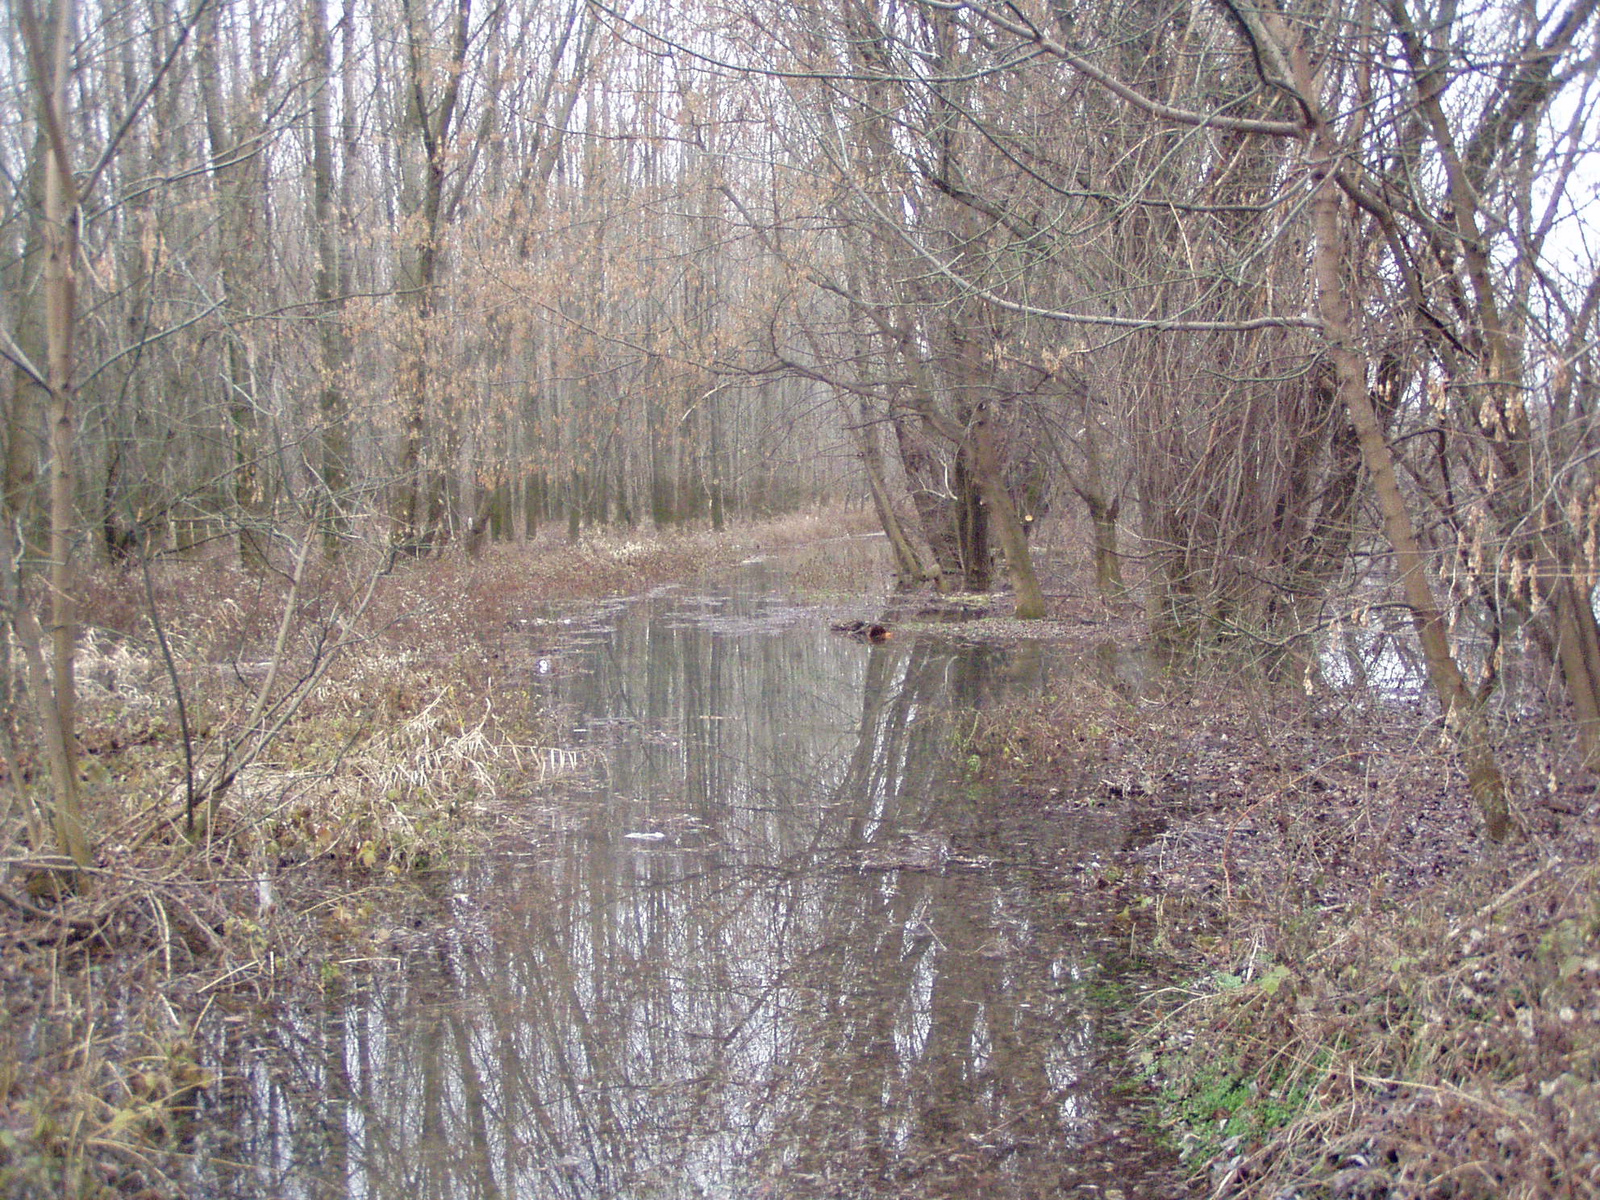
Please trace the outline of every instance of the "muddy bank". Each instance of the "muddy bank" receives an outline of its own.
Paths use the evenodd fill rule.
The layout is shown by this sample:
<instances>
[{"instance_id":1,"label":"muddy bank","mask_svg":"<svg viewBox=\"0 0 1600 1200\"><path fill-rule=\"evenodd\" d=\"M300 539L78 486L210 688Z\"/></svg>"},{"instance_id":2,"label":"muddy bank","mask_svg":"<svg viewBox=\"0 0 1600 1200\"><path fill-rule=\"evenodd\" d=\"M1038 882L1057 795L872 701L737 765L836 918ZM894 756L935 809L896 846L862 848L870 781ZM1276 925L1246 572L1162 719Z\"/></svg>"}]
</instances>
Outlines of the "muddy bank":
<instances>
[{"instance_id":1,"label":"muddy bank","mask_svg":"<svg viewBox=\"0 0 1600 1200\"><path fill-rule=\"evenodd\" d=\"M963 746L972 714L1042 689L1069 664L1041 638L1013 646L920 631L884 597L880 540L830 537L776 557L771 534L749 541L604 551L635 600L552 604L548 565L503 558L406 576L381 597L371 647L346 661L192 841L172 809L173 734L160 709L159 674L124 644L104 646L106 687L90 729L133 793L165 786L167 821L131 806L94 868L104 888L14 909L7 919L8 1095L0 1172L15 1194L292 1195L416 1193L419 1177L439 1196L560 1186L598 1195L778 1188L791 1195L1030 1195L1171 1194L1129 1184L1133 1165L1167 1179L1112 1086L1122 1051L1101 1035L1125 994L1100 892L1080 892L1054 859L1066 850L1098 863L1126 834L1089 819L1039 853L990 797ZM194 687L255 678L237 594L172 620ZM738 593L660 585L690 565L742 563ZM893 638L853 640L828 628L850 612L894 620ZM585 595L600 577L591 548L565 586ZM136 738L122 712L142 712Z\"/></svg>"},{"instance_id":2,"label":"muddy bank","mask_svg":"<svg viewBox=\"0 0 1600 1200\"><path fill-rule=\"evenodd\" d=\"M1092 811L1137 833L1117 862L1098 870L1074 863L1084 887L1109 895L1112 920L1147 979L1130 1019L1130 1057L1159 1107L1164 1132L1201 1192L1220 1197L1531 1197L1600 1194L1600 1074L1593 1048L1600 1043L1600 911L1594 907L1597 817L1594 786L1574 760L1567 731L1501 723L1497 729L1526 836L1506 847L1484 841L1466 786L1437 724L1408 695L1274 685L1233 657L1192 659L1134 673L1109 669L1042 707L988 713L975 739L988 778L1045 830Z\"/></svg>"},{"instance_id":3,"label":"muddy bank","mask_svg":"<svg viewBox=\"0 0 1600 1200\"><path fill-rule=\"evenodd\" d=\"M217 1069L197 1032L220 1021L249 1025L254 1006L339 992L366 971L398 960L448 917L447 869L500 836L548 821L537 805L505 802L529 786L590 768L586 750L566 743L506 650L525 647L521 624L564 604L641 591L782 547L848 535L851 519L826 513L727 533L498 547L475 562L412 564L382 577L349 643L214 806L186 830L183 732L140 588L116 573L86 581L94 627L80 653L80 730L97 848L84 893L64 896L51 886L49 842L30 814L26 793L44 787L37 759L25 742L6 769L14 802L0 817L0 1001L0 1189L14 1195L185 1194L180 1181L205 1133L192 1116L199 1097L237 1084ZM279 713L372 576L363 558L333 568L314 565L298 590L289 569L257 578L206 561L164 562L152 573L156 607L176 659L197 779L239 750L258 702ZM274 638L288 616L292 637L274 666Z\"/></svg>"}]
</instances>

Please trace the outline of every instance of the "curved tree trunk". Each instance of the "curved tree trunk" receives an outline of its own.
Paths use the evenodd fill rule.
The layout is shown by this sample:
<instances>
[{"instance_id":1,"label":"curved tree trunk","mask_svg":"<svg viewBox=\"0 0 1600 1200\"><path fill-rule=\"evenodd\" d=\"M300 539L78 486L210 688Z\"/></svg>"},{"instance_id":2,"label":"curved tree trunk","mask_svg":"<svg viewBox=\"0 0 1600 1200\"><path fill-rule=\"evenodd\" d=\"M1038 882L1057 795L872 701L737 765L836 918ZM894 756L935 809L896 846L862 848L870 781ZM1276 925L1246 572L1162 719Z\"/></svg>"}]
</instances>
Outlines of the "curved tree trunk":
<instances>
[{"instance_id":1,"label":"curved tree trunk","mask_svg":"<svg viewBox=\"0 0 1600 1200\"><path fill-rule=\"evenodd\" d=\"M1006 487L993 428L987 417L980 411L972 426L972 457L977 486L981 491L1006 556L1008 570L1015 590L1015 617L1027 620L1044 618L1046 609L1042 590L1033 567L1030 549L1023 525Z\"/></svg>"},{"instance_id":2,"label":"curved tree trunk","mask_svg":"<svg viewBox=\"0 0 1600 1200\"><path fill-rule=\"evenodd\" d=\"M1317 289L1317 304L1334 369L1339 396L1351 418L1378 499L1385 532L1395 552L1399 585L1420 641L1430 682L1461 753L1471 791L1491 840L1502 841L1512 832L1506 786L1484 723L1481 701L1468 685L1450 649L1444 617L1434 597L1426 561L1397 478L1392 455L1367 386L1367 360L1357 349L1352 309L1342 272L1341 194L1334 174L1339 150L1316 101L1316 83L1302 46L1285 28L1271 31L1279 61L1287 60L1307 113L1307 151L1314 188L1310 209L1313 229L1313 265Z\"/></svg>"},{"instance_id":3,"label":"curved tree trunk","mask_svg":"<svg viewBox=\"0 0 1600 1200\"><path fill-rule=\"evenodd\" d=\"M897 581L903 589L934 579L937 573L929 571L901 521L888 486L876 425L870 423L870 414L862 410L859 424L850 422L848 412L844 413L866 475L874 510L889 541L896 566Z\"/></svg>"}]
</instances>

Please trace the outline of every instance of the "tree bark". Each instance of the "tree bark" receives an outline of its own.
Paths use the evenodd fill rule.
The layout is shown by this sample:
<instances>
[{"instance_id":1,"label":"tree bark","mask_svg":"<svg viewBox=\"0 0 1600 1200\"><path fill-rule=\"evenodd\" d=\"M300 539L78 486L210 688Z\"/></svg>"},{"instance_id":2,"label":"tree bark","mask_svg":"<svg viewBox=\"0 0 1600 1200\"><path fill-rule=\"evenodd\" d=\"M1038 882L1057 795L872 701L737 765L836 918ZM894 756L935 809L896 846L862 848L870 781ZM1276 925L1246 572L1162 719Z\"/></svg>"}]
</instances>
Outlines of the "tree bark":
<instances>
[{"instance_id":1,"label":"tree bark","mask_svg":"<svg viewBox=\"0 0 1600 1200\"><path fill-rule=\"evenodd\" d=\"M403 439L395 513L397 542L410 552L420 553L430 549L446 512L446 472L454 468L451 451L456 438L454 415L444 410L444 396L431 394L435 385L430 360L436 293L446 219L445 186L451 137L463 79L471 0L456 0L449 24L446 60L437 64L426 8L414 0L403 0L408 128L421 153L421 181L406 184L406 215L416 228L401 274L408 310L407 343L396 386L403 415ZM443 76L435 96L430 87L436 74ZM431 445L442 430L443 449Z\"/></svg>"},{"instance_id":2,"label":"tree bark","mask_svg":"<svg viewBox=\"0 0 1600 1200\"><path fill-rule=\"evenodd\" d=\"M1340 151L1317 102L1314 77L1302 48L1288 35L1275 30L1280 57L1287 59L1306 114L1306 150L1314 187L1310 207L1313 230L1313 261L1318 309L1335 374L1338 394L1350 416L1377 496L1386 535L1395 553L1399 585L1421 645L1428 675L1450 731L1459 746L1470 789L1492 841L1503 841L1512 831L1505 783L1486 729L1481 704L1468 685L1450 648L1444 617L1434 597L1427 564L1396 474L1393 457L1367 386L1367 360L1357 347L1353 313L1342 275L1344 257L1340 191L1334 174Z\"/></svg>"},{"instance_id":3,"label":"tree bark","mask_svg":"<svg viewBox=\"0 0 1600 1200\"><path fill-rule=\"evenodd\" d=\"M344 325L342 296L349 290L349 252L341 215L336 214L332 120L330 94L335 84L326 0L309 0L306 16L308 67L316 83L312 90L311 216L316 244L316 268L313 281L317 315L321 378L317 396L319 431L314 459L322 490L323 547L326 555L336 555L349 526L345 495L350 478L348 410L344 379L350 360L350 339Z\"/></svg>"},{"instance_id":4,"label":"tree bark","mask_svg":"<svg viewBox=\"0 0 1600 1200\"><path fill-rule=\"evenodd\" d=\"M89 851L77 770L75 673L77 624L73 555L75 531L75 407L74 346L76 327L76 267L78 244L78 207L68 141L66 99L73 5L67 0L57 0L51 10L48 48L30 5L23 10L23 25L35 77L39 82L40 119L47 132L42 240L45 254L45 317L48 364L48 420L50 467L49 550L50 607L48 633L52 656L48 678L39 655L40 632L19 588L13 588L15 625L29 655L31 689L50 758L54 802L53 819L58 848L80 866L88 863Z\"/></svg>"},{"instance_id":5,"label":"tree bark","mask_svg":"<svg viewBox=\"0 0 1600 1200\"><path fill-rule=\"evenodd\" d=\"M220 273L224 298L235 307L244 299L247 251L255 247L256 231L250 205L264 190L259 176L252 175L257 158L252 148L264 131L255 124L259 118L245 105L242 111L230 112L222 94L222 79L215 51L221 40L218 10L214 5L203 14L204 26L194 45L221 233ZM260 441L251 366L239 333L231 328L224 333L224 406L228 414L231 442L231 516L237 526L237 552L242 566L257 571L265 568L261 517L263 488Z\"/></svg>"}]
</instances>

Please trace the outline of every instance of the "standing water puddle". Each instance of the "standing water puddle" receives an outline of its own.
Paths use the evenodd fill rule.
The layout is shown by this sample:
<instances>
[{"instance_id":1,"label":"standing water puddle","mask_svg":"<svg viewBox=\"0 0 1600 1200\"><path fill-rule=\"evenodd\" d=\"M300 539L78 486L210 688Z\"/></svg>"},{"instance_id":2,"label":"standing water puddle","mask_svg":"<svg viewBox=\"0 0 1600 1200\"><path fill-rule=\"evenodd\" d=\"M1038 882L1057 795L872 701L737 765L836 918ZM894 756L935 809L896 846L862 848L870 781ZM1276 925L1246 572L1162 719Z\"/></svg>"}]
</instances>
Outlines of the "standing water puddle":
<instances>
[{"instance_id":1,"label":"standing water puddle","mask_svg":"<svg viewBox=\"0 0 1600 1200\"><path fill-rule=\"evenodd\" d=\"M961 713L1043 690L1068 667L1040 646L968 646L910 634L876 646L828 633L824 613L773 599L777 568L758 562L717 595L652 595L570 629L530 677L604 769L541 806L561 815L550 835L466 866L448 880L448 931L342 1003L289 1010L223 1067L239 1081L211 1116L233 1131L219 1155L250 1167L205 1182L221 1195L286 1197L971 1197L1105 1194L1071 1186L1088 1141L1106 1134L1089 989L1098 972L1092 925L1042 857L1111 855L1121 843L1116 818L1076 832L1004 824L965 774L958 743Z\"/></svg>"}]
</instances>

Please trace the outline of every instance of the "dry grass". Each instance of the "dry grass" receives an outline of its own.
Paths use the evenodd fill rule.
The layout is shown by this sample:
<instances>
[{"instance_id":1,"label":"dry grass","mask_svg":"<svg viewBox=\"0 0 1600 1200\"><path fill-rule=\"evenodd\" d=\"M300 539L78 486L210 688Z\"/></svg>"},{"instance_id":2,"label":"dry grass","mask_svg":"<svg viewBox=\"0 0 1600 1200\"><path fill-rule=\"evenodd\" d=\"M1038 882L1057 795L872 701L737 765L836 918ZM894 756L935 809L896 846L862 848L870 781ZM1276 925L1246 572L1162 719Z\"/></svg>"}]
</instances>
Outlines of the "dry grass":
<instances>
[{"instance_id":1,"label":"dry grass","mask_svg":"<svg viewBox=\"0 0 1600 1200\"><path fill-rule=\"evenodd\" d=\"M1121 806L1137 831L1121 861L1091 883L1116 890L1126 942L1158 978L1140 1010L1138 1052L1168 1134L1191 1168L1194 1195L1282 1200L1600 1196L1600 894L1595 864L1600 813L1560 731L1503 730L1528 838L1502 849L1481 842L1458 766L1424 718L1375 700L1238 684L1222 672L1188 671L1134 685L1114 672L1084 670L1071 692L1042 710L990 714L979 738L997 781L1032 795L1043 810L1063 815L1074 807Z\"/></svg>"},{"instance_id":2,"label":"dry grass","mask_svg":"<svg viewBox=\"0 0 1600 1200\"><path fill-rule=\"evenodd\" d=\"M1216 1032L1204 1048L1214 1062L1219 1050L1254 1096L1279 1096L1282 1122L1248 1145L1242 1139L1211 1164L1214 1196L1511 1197L1590 1196L1600 1192L1600 1019L1595 870L1550 859L1509 882L1504 869L1484 869L1401 903L1381 903L1324 925L1325 942L1306 956L1292 956L1196 1006L1195 1016ZM1168 1043L1159 1034L1151 1043L1159 1056ZM1193 1060L1192 1052L1179 1051L1162 1059Z\"/></svg>"},{"instance_id":3,"label":"dry grass","mask_svg":"<svg viewBox=\"0 0 1600 1200\"><path fill-rule=\"evenodd\" d=\"M6 767L8 808L0 812L0 992L8 1018L0 1032L0 1196L171 1196L192 1135L185 1113L196 1090L213 1084L196 1051L198 1023L220 1009L269 999L284 989L339 988L350 971L390 956L383 914L419 902L408 882L503 831L527 806L496 803L595 764L582 752L562 746L511 664L521 617L559 603L630 593L835 531L838 519L811 515L724 535L689 533L648 540L611 537L490 549L480 560L401 564L359 608L371 562L312 567L296 593L287 558L280 573L251 576L211 562L164 562L151 579L185 703L198 778L248 742L253 712L290 713L276 734L245 766L190 835L184 827L184 757L172 682L144 604L142 579L108 571L87 581L79 725L98 849L84 891L63 895L52 887L53 855L33 806L44 786L38 753L25 744ZM290 603L289 636L275 670L272 650ZM316 674L330 643L343 637L342 649Z\"/></svg>"}]
</instances>

